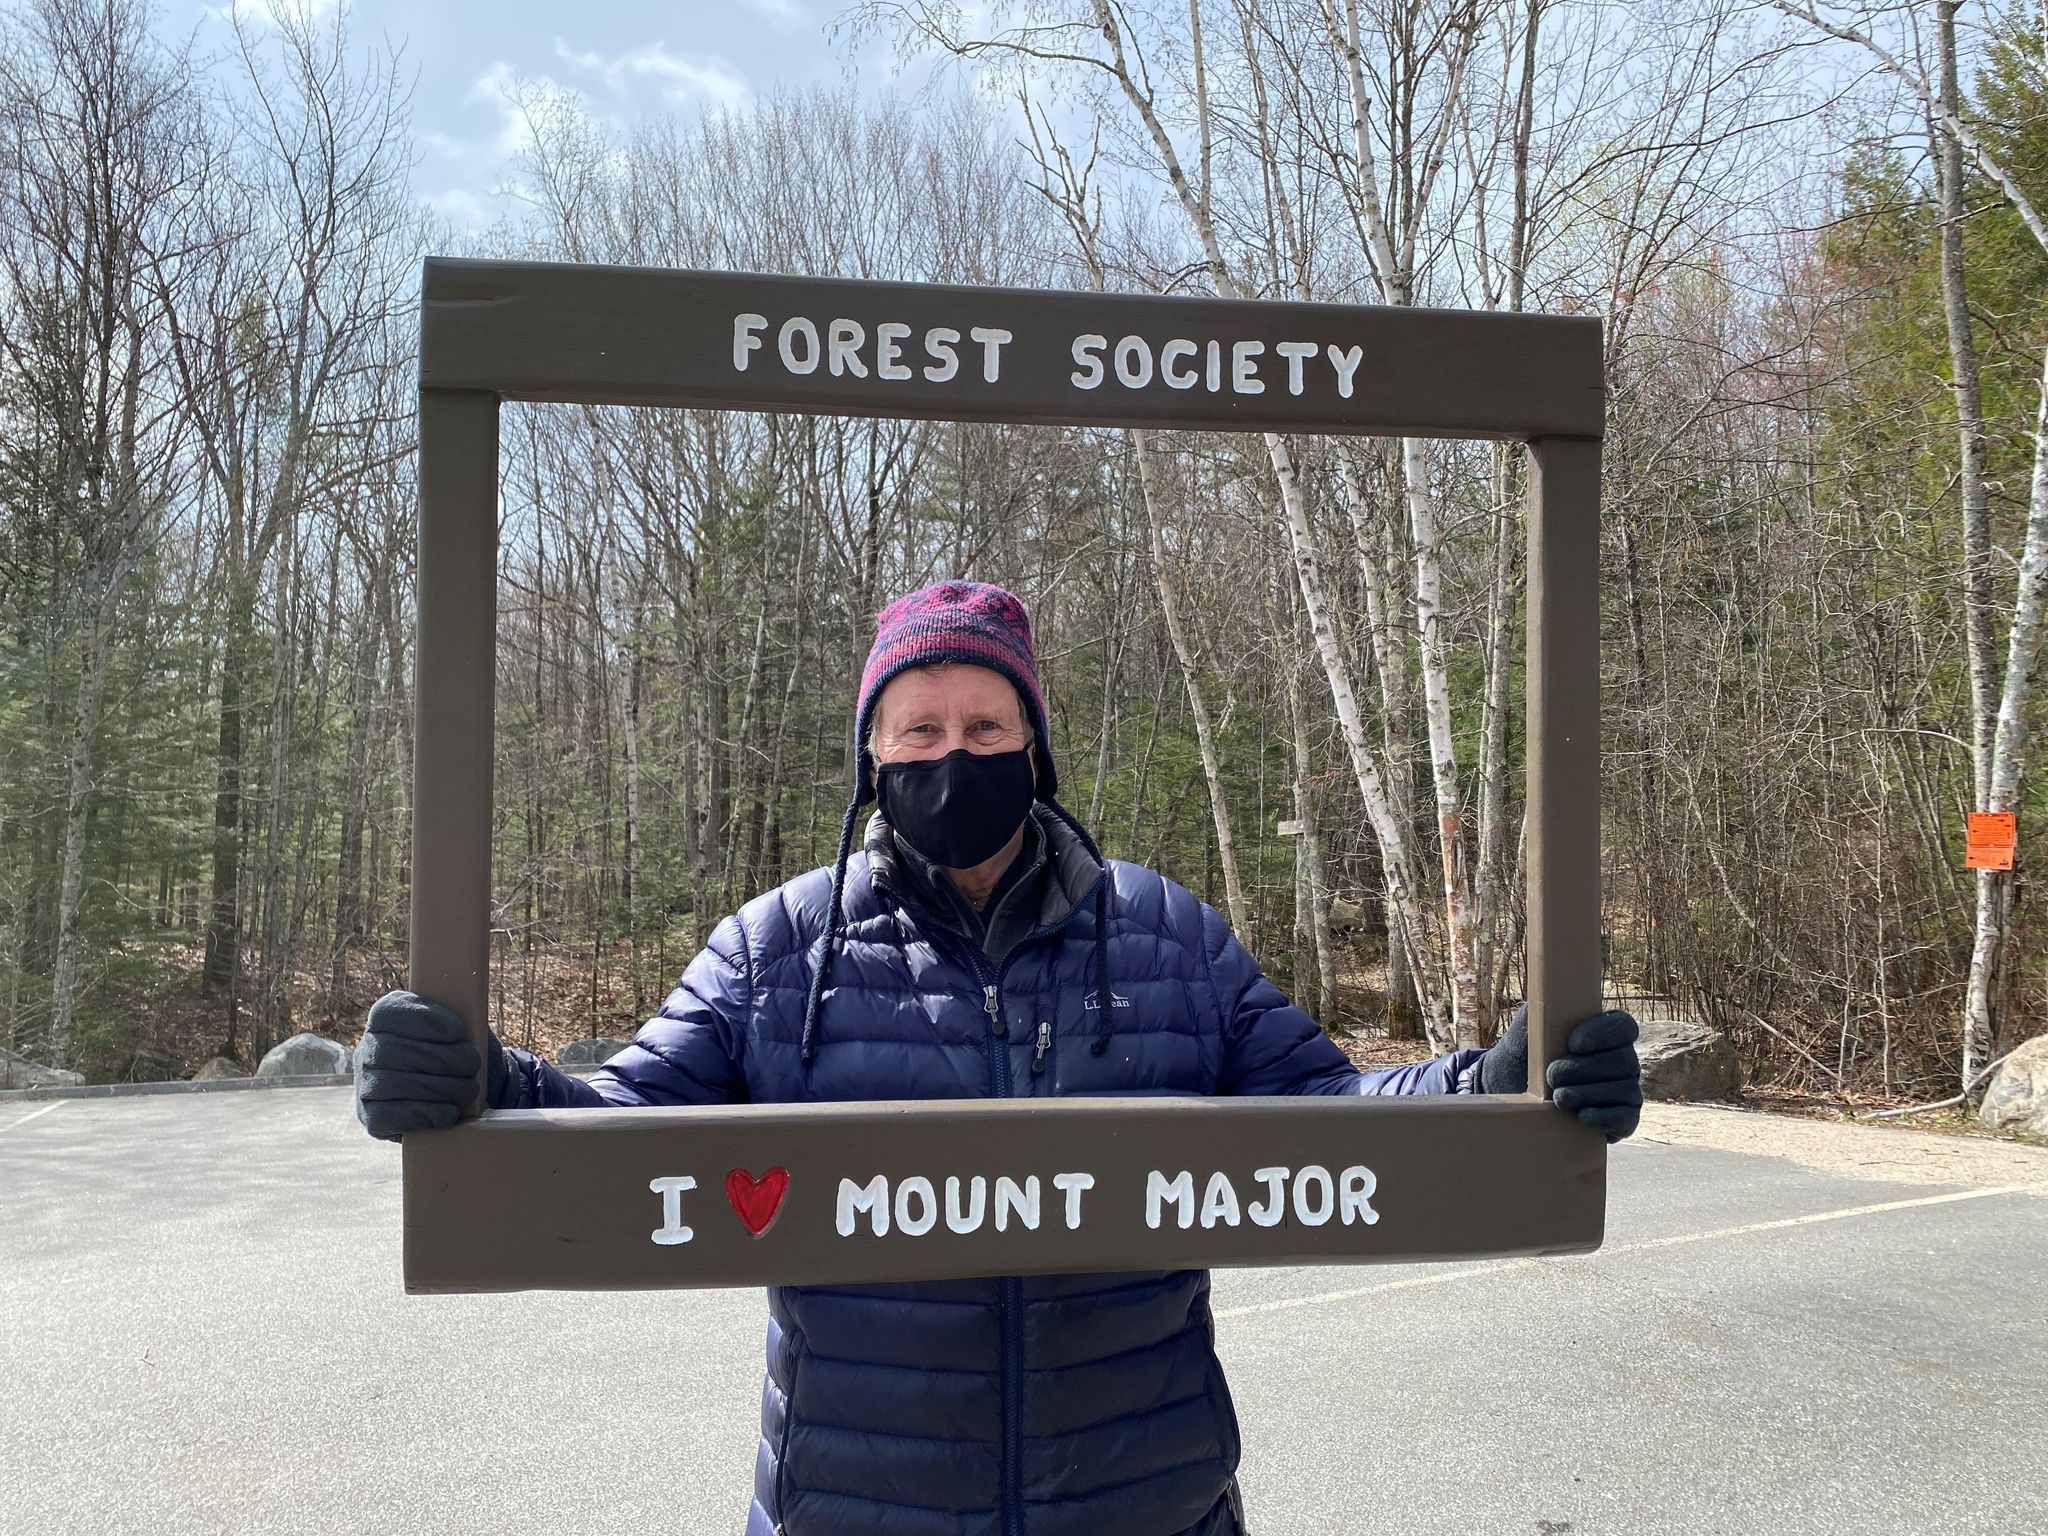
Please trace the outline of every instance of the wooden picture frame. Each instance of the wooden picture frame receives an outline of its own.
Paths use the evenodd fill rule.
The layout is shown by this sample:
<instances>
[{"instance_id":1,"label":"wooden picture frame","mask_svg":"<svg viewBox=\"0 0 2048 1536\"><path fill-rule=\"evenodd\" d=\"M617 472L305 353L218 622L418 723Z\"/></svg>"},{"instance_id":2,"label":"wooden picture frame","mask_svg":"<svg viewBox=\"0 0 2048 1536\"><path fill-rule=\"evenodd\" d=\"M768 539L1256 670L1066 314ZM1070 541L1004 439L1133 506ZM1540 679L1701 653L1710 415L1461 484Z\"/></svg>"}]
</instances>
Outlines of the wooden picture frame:
<instances>
[{"instance_id":1,"label":"wooden picture frame","mask_svg":"<svg viewBox=\"0 0 2048 1536\"><path fill-rule=\"evenodd\" d=\"M487 1030L500 402L508 399L1113 427L1494 438L1527 442L1527 919L1530 1082L1538 1083L1566 1028L1601 1009L1598 532L1603 391L1600 323L1593 318L827 280L727 273L430 258L425 264L420 349L418 610L410 985ZM1056 1099L483 1112L480 1082L469 1121L404 1138L405 1287L417 1292L868 1282L1000 1274L1411 1260L1589 1251L1603 1236L1606 1144L1537 1094L1419 1098Z\"/></svg>"}]
</instances>

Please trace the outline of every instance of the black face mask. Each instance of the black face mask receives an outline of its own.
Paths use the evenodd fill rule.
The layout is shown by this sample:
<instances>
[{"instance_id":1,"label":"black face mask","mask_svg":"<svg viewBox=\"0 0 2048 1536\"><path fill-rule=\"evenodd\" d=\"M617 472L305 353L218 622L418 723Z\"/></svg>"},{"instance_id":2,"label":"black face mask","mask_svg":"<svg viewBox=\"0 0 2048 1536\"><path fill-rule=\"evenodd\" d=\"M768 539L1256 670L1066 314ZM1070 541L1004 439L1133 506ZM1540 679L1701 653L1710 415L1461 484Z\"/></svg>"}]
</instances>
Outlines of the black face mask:
<instances>
[{"instance_id":1,"label":"black face mask","mask_svg":"<svg viewBox=\"0 0 2048 1536\"><path fill-rule=\"evenodd\" d=\"M889 827L921 855L944 868L969 869L998 854L1022 824L1035 797L1035 776L1028 750L980 755L962 747L940 758L878 764L876 775L877 799Z\"/></svg>"}]
</instances>

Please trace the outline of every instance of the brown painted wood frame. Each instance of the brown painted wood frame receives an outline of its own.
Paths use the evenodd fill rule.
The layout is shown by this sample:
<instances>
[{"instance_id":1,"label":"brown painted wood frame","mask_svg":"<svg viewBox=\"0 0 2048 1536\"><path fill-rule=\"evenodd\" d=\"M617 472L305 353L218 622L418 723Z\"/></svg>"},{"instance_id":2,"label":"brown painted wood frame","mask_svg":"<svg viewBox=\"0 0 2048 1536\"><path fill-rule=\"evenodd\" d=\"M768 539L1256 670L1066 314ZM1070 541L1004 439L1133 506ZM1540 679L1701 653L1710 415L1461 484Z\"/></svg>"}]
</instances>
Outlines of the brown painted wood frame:
<instances>
[{"instance_id":1,"label":"brown painted wood frame","mask_svg":"<svg viewBox=\"0 0 2048 1536\"><path fill-rule=\"evenodd\" d=\"M1588 318L1020 290L434 258L425 264L420 352L418 637L410 983L486 1032L489 950L499 403L509 399L1114 427L1496 438L1529 444L1527 648L1527 934L1532 1083L1572 1023L1601 1008L1598 528L1603 392L1599 322ZM405 1282L409 1291L681 1287L1246 1264L1347 1263L1591 1250L1604 1226L1605 1144L1534 1094L1491 1099L1065 1099L483 1113L481 1081L467 1123L405 1140ZM936 1219L949 1177L964 1209L977 1178L990 1205L970 1231Z\"/></svg>"}]
</instances>

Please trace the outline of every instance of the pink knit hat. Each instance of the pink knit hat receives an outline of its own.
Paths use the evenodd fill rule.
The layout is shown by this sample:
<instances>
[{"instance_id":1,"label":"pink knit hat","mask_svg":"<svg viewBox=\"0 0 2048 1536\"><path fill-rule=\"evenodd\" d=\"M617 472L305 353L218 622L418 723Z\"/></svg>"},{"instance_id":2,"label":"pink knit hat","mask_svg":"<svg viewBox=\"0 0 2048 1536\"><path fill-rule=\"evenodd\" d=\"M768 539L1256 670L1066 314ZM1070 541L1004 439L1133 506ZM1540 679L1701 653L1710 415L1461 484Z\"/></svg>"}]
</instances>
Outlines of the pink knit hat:
<instances>
[{"instance_id":1,"label":"pink knit hat","mask_svg":"<svg viewBox=\"0 0 2048 1536\"><path fill-rule=\"evenodd\" d=\"M864 666L854 724L856 768L855 803L863 803L875 793L865 747L877 697L889 681L903 671L944 661L985 666L1005 676L1017 688L1035 739L1040 798L1050 800L1057 788L1043 699L1039 688L1030 618L1018 597L997 585L949 579L921 588L893 601L878 614L874 641Z\"/></svg>"}]
</instances>

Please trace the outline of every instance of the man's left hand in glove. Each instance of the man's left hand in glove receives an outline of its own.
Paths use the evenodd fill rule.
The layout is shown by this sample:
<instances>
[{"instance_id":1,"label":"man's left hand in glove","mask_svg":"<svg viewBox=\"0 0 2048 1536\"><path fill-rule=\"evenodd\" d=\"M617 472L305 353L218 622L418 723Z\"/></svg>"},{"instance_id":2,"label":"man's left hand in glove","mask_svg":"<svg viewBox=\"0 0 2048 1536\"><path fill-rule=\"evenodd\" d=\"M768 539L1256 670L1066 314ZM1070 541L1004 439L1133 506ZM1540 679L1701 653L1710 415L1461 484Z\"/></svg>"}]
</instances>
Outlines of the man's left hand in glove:
<instances>
[{"instance_id":1,"label":"man's left hand in glove","mask_svg":"<svg viewBox=\"0 0 2048 1536\"><path fill-rule=\"evenodd\" d=\"M1562 1055L1548 1064L1545 1076L1552 1103L1576 1115L1581 1123L1604 1134L1611 1144L1635 1132L1643 1101L1640 1065L1635 1047L1639 1032L1637 1022L1627 1012L1607 1011L1584 1020L1571 1029ZM1528 1058L1526 1008L1517 1009L1508 1028L1480 1060L1480 1087L1486 1093L1512 1093L1526 1091Z\"/></svg>"}]
</instances>

